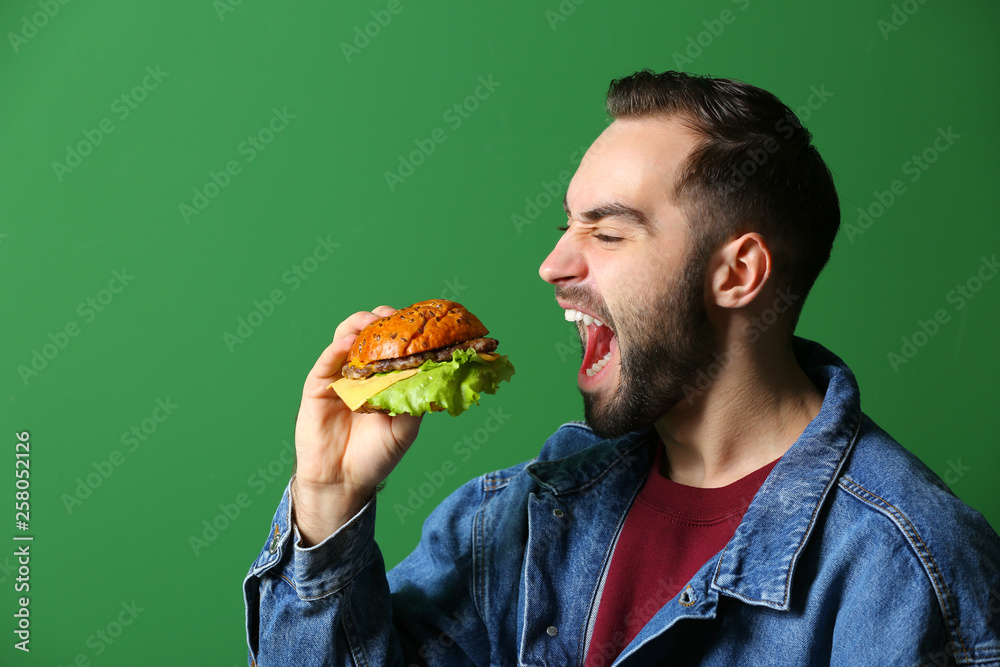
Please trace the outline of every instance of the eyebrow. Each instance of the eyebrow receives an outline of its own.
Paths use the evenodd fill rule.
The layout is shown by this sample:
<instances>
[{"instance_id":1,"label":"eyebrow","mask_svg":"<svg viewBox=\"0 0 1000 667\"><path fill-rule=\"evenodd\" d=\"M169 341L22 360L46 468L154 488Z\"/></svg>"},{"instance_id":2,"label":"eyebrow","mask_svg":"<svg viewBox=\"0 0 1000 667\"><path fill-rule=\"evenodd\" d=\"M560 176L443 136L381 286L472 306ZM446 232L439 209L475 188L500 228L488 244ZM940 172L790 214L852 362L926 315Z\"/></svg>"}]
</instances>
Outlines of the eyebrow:
<instances>
[{"instance_id":1,"label":"eyebrow","mask_svg":"<svg viewBox=\"0 0 1000 667\"><path fill-rule=\"evenodd\" d=\"M654 228L652 222L643 211L619 202L610 202L581 213L580 218L588 222L597 222L608 217L619 218L649 233L653 232ZM568 205L566 196L563 197L563 207L568 217L572 217Z\"/></svg>"}]
</instances>

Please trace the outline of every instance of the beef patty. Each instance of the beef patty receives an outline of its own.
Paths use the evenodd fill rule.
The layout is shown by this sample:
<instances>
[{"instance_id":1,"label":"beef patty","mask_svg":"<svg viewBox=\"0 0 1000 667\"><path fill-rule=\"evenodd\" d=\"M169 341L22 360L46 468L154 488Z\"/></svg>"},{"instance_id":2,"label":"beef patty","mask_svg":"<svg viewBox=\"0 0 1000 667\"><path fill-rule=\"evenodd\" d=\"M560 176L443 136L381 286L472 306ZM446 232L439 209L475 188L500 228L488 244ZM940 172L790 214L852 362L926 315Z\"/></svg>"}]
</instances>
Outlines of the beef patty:
<instances>
[{"instance_id":1,"label":"beef patty","mask_svg":"<svg viewBox=\"0 0 1000 667\"><path fill-rule=\"evenodd\" d=\"M370 376L374 374L417 367L429 360L439 362L451 359L453 351L460 350L473 349L477 352L486 353L494 351L498 345L498 341L491 338L477 338L462 343L393 359L379 360L360 367L354 366L343 366L342 375L347 378L359 380Z\"/></svg>"}]
</instances>

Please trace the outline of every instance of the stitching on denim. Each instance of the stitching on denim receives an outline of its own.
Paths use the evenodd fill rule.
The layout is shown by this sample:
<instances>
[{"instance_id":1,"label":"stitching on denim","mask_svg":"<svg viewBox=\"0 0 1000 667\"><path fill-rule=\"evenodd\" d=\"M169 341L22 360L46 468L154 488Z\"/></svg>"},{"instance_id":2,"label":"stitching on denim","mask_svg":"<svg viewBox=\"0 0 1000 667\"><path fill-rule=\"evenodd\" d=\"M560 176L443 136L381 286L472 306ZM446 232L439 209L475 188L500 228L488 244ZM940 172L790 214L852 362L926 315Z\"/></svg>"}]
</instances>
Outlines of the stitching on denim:
<instances>
[{"instance_id":1,"label":"stitching on denim","mask_svg":"<svg viewBox=\"0 0 1000 667\"><path fill-rule=\"evenodd\" d=\"M919 535L916 529L902 511L883 498L849 478L845 476L841 483L841 487L864 502L876 506L881 506L872 500L863 496L859 491L882 502L881 507L889 512L895 518L906 523L905 527L894 521L903 533L912 543L915 539L924 549L930 562L924 558L923 552L913 544L916 554L926 569L933 569L934 573L930 576L936 592L940 584L945 598L942 611L948 624L954 626L958 630L957 624L951 614L952 603L949 592L942 576L926 544ZM940 582L936 581L936 577L940 577ZM958 632L960 642L961 644L961 636Z\"/></svg>"},{"instance_id":2,"label":"stitching on denim","mask_svg":"<svg viewBox=\"0 0 1000 667\"><path fill-rule=\"evenodd\" d=\"M593 433L592 429L586 425L586 421L571 421L562 424L557 430L568 427L575 428L586 431L586 432Z\"/></svg>"},{"instance_id":3,"label":"stitching on denim","mask_svg":"<svg viewBox=\"0 0 1000 667\"><path fill-rule=\"evenodd\" d=\"M340 590L344 587L342 587L335 590L331 590L331 591L314 595L299 595L299 599L305 601L313 601L318 600L329 597L335 594ZM343 586L345 587L351 583L349 582Z\"/></svg>"},{"instance_id":4,"label":"stitching on denim","mask_svg":"<svg viewBox=\"0 0 1000 667\"><path fill-rule=\"evenodd\" d=\"M297 588L293 582L283 573L282 572L279 576L291 586L293 590L297 592Z\"/></svg>"},{"instance_id":5,"label":"stitching on denim","mask_svg":"<svg viewBox=\"0 0 1000 667\"><path fill-rule=\"evenodd\" d=\"M325 585L316 587L321 589L326 588L330 588L330 590L312 595L299 595L299 599L305 601L312 601L328 597L337 593L345 589L352 584L354 579L359 575L362 570L369 566L375 552L376 545L373 541L363 559L363 564L347 580L342 582L339 586L331 587L327 582ZM313 590L312 586L309 590Z\"/></svg>"},{"instance_id":6,"label":"stitching on denim","mask_svg":"<svg viewBox=\"0 0 1000 667\"><path fill-rule=\"evenodd\" d=\"M988 644L966 650L967 654L977 654L970 657L971 662L967 662L963 660L962 664L984 664L984 661L995 661L997 657L1000 657L1000 644ZM939 667L940 663L936 662L923 662L916 667Z\"/></svg>"},{"instance_id":7,"label":"stitching on denim","mask_svg":"<svg viewBox=\"0 0 1000 667\"><path fill-rule=\"evenodd\" d=\"M473 517L472 534L473 602L481 618L485 618L486 599L485 601L486 591L485 575L486 567L485 524L484 515L486 505L495 489L491 488L487 491L484 477L483 496Z\"/></svg>"},{"instance_id":8,"label":"stitching on denim","mask_svg":"<svg viewBox=\"0 0 1000 667\"><path fill-rule=\"evenodd\" d=\"M814 508L801 540L790 561L785 580L785 585L781 605L788 603L790 584L794 567L791 563L795 563L813 529L819 510L823 503L819 501ZM734 588L718 585L718 578L722 563L728 549L728 545L721 552L713 582L719 589L729 591L740 597L757 602L770 602L770 600L760 599L738 594ZM857 439L861 425L864 420L864 414L859 411L859 417L852 436L847 447L845 447L835 468L840 469L848 453L852 451ZM831 487L837 480L837 476L832 476L823 491L822 498L826 498Z\"/></svg>"},{"instance_id":9,"label":"stitching on denim","mask_svg":"<svg viewBox=\"0 0 1000 667\"><path fill-rule=\"evenodd\" d=\"M516 474L503 478L498 478L491 475L484 476L484 482L483 484L484 490L495 491L504 487L513 479L517 477L520 473L514 473Z\"/></svg>"},{"instance_id":10,"label":"stitching on denim","mask_svg":"<svg viewBox=\"0 0 1000 667\"><path fill-rule=\"evenodd\" d=\"M618 463L624 459L629 458L633 451L649 445L645 440L640 440L626 450L619 452L618 456L612 461L595 477L582 486L570 488L556 495L561 495L562 493L577 492L587 489L597 483L615 467Z\"/></svg>"},{"instance_id":11,"label":"stitching on denim","mask_svg":"<svg viewBox=\"0 0 1000 667\"><path fill-rule=\"evenodd\" d=\"M628 449L619 451L614 459L607 463L597 476L589 480L582 486L576 486L563 490L553 489L553 493L557 495L562 495L567 493L580 491L586 489L600 481L607 474L623 459L629 457L634 450L649 445L648 438L649 434L644 432L638 436L638 439L634 441ZM526 472L531 463L558 463L567 460L579 452L575 452L559 459L547 459L542 461L538 461L537 457L522 469Z\"/></svg>"},{"instance_id":12,"label":"stitching on denim","mask_svg":"<svg viewBox=\"0 0 1000 667\"><path fill-rule=\"evenodd\" d=\"M346 604L346 595L340 595L340 601L342 612L342 619L341 623L344 628L352 658L355 664L367 666L369 664L365 653L363 644L360 640L356 632L356 626L350 606Z\"/></svg>"},{"instance_id":13,"label":"stitching on denim","mask_svg":"<svg viewBox=\"0 0 1000 667\"><path fill-rule=\"evenodd\" d=\"M948 625L953 628L964 655L968 658L968 651L965 646L957 620L954 615L953 606L951 595L943 576L928 548L916 529L903 512L886 500L849 478L844 476L841 482L841 487L864 502L877 506L878 504L858 493L855 488L872 497L878 499L896 520L895 523L914 546L914 550L926 569L934 571L930 578L935 591L939 591L938 597L942 607L942 612ZM913 544L914 538L920 545L924 553ZM900 520L907 525L900 525Z\"/></svg>"}]
</instances>

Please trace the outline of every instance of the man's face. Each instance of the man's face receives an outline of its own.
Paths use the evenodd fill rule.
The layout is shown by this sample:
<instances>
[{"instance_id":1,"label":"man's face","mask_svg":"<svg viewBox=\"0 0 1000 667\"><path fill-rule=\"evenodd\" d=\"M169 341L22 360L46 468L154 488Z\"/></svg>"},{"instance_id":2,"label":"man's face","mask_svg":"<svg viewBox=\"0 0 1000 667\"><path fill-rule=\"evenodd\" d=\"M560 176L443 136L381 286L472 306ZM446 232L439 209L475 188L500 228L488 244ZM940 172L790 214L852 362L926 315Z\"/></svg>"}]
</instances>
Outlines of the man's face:
<instances>
[{"instance_id":1,"label":"man's face","mask_svg":"<svg viewBox=\"0 0 1000 667\"><path fill-rule=\"evenodd\" d=\"M577 324L585 352L577 380L583 396L587 421L598 434L610 438L652 423L684 397L684 385L698 369L710 363L716 346L704 303L705 260L699 249L694 248L685 215L670 199L677 171L696 143L694 135L675 120L616 120L590 147L568 188L566 199L568 228L539 269L542 278L556 286L556 297L569 319L582 318Z\"/></svg>"}]
</instances>

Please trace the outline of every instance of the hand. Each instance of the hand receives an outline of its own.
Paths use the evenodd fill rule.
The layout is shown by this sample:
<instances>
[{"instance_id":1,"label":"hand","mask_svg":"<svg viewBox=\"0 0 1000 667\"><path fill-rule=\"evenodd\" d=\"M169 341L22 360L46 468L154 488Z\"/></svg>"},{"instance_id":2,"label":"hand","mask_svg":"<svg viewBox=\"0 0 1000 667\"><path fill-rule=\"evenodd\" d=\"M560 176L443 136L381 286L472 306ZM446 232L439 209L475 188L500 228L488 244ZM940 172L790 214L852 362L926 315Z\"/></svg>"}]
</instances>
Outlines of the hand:
<instances>
[{"instance_id":1,"label":"hand","mask_svg":"<svg viewBox=\"0 0 1000 667\"><path fill-rule=\"evenodd\" d=\"M370 322L397 312L389 306L381 306L370 312L358 312L343 321L336 329L333 342L324 350L307 377L296 423L295 438L297 460L296 475L292 490L296 524L306 546L318 543L340 528L366 504L379 484L386 479L416 438L422 417L403 415L391 417L379 413L353 413L328 385L337 380L359 332Z\"/></svg>"}]
</instances>

